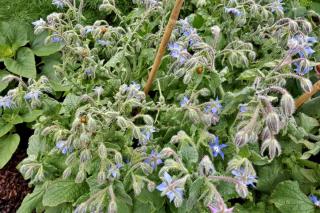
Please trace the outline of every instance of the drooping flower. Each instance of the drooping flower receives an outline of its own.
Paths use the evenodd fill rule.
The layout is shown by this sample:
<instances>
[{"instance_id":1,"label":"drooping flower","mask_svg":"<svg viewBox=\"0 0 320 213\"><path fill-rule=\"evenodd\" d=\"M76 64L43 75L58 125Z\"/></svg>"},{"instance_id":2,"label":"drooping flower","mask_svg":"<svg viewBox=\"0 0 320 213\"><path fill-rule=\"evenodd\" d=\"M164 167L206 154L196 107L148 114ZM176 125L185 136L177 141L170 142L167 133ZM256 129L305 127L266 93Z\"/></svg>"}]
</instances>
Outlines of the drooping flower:
<instances>
[{"instance_id":1,"label":"drooping flower","mask_svg":"<svg viewBox=\"0 0 320 213\"><path fill-rule=\"evenodd\" d=\"M113 178L117 178L120 174L119 170L123 165L121 163L117 163L117 164L110 167L108 171L109 171L109 172Z\"/></svg>"},{"instance_id":2,"label":"drooping flower","mask_svg":"<svg viewBox=\"0 0 320 213\"><path fill-rule=\"evenodd\" d=\"M210 148L212 151L213 156L216 157L219 155L220 155L223 160L224 158L224 151L223 153L222 149L228 146L225 144L219 144L219 137L217 136L215 136L214 141L212 140L209 144Z\"/></svg>"},{"instance_id":3,"label":"drooping flower","mask_svg":"<svg viewBox=\"0 0 320 213\"><path fill-rule=\"evenodd\" d=\"M242 14L240 10L236 8L231 8L225 7L225 12L229 14L231 14L235 16L241 16Z\"/></svg>"},{"instance_id":4,"label":"drooping flower","mask_svg":"<svg viewBox=\"0 0 320 213\"><path fill-rule=\"evenodd\" d=\"M278 12L283 12L282 0L278 0L274 1L271 5L271 11L273 12L280 11Z\"/></svg>"},{"instance_id":5,"label":"drooping flower","mask_svg":"<svg viewBox=\"0 0 320 213\"><path fill-rule=\"evenodd\" d=\"M93 75L93 70L91 68L87 68L86 70L85 68L84 74L89 77Z\"/></svg>"},{"instance_id":6,"label":"drooping flower","mask_svg":"<svg viewBox=\"0 0 320 213\"><path fill-rule=\"evenodd\" d=\"M47 24L46 23L41 17L39 20L32 22L32 26L33 24L35 28L42 27L43 27Z\"/></svg>"},{"instance_id":7,"label":"drooping flower","mask_svg":"<svg viewBox=\"0 0 320 213\"><path fill-rule=\"evenodd\" d=\"M315 37L310 37L303 35L299 34L294 36L288 40L288 45L290 49L289 52L290 53L294 55L297 54L299 54L300 58L305 58L311 56L311 55L316 52L311 48L311 46L318 41L317 40Z\"/></svg>"},{"instance_id":8,"label":"drooping flower","mask_svg":"<svg viewBox=\"0 0 320 213\"><path fill-rule=\"evenodd\" d=\"M166 171L164 174L163 181L161 184L156 187L156 189L160 191L168 197L171 203L175 198L182 200L183 196L183 188L181 188L177 187L174 183L175 183L172 179L172 178Z\"/></svg>"},{"instance_id":9,"label":"drooping flower","mask_svg":"<svg viewBox=\"0 0 320 213\"><path fill-rule=\"evenodd\" d=\"M102 86L98 86L93 89L93 90L95 94L99 97L101 96L104 91L103 87Z\"/></svg>"},{"instance_id":10,"label":"drooping flower","mask_svg":"<svg viewBox=\"0 0 320 213\"><path fill-rule=\"evenodd\" d=\"M65 4L64 0L53 0L52 3L54 5L58 8L61 9L65 6Z\"/></svg>"},{"instance_id":11,"label":"drooping flower","mask_svg":"<svg viewBox=\"0 0 320 213\"><path fill-rule=\"evenodd\" d=\"M232 213L233 211L233 206L232 208L228 208L222 200L221 202L220 202L213 204L209 204L208 207L211 212L212 213Z\"/></svg>"},{"instance_id":12,"label":"drooping flower","mask_svg":"<svg viewBox=\"0 0 320 213\"><path fill-rule=\"evenodd\" d=\"M211 100L209 104L207 104L204 110L207 113L211 113L215 115L218 115L220 111L222 108L222 106L218 97L217 96L216 100Z\"/></svg>"},{"instance_id":13,"label":"drooping flower","mask_svg":"<svg viewBox=\"0 0 320 213\"><path fill-rule=\"evenodd\" d=\"M4 109L12 109L15 105L13 99L13 97L8 95L3 97L0 96L0 107L2 107Z\"/></svg>"},{"instance_id":14,"label":"drooping flower","mask_svg":"<svg viewBox=\"0 0 320 213\"><path fill-rule=\"evenodd\" d=\"M140 145L146 145L149 140L151 139L152 135L155 131L155 128L152 126L148 127L143 128L141 132L143 136L143 140L142 138L139 142Z\"/></svg>"},{"instance_id":15,"label":"drooping flower","mask_svg":"<svg viewBox=\"0 0 320 213\"><path fill-rule=\"evenodd\" d=\"M303 63L301 62L294 62L293 64L297 67L294 69L297 74L300 75L304 75L308 73L312 70L313 70L313 67L301 64Z\"/></svg>"},{"instance_id":16,"label":"drooping flower","mask_svg":"<svg viewBox=\"0 0 320 213\"><path fill-rule=\"evenodd\" d=\"M247 106L242 104L241 104L239 108L239 111L242 113L244 113L248 111Z\"/></svg>"},{"instance_id":17,"label":"drooping flower","mask_svg":"<svg viewBox=\"0 0 320 213\"><path fill-rule=\"evenodd\" d=\"M309 198L313 203L316 207L320 207L320 201L317 196L313 195L310 195Z\"/></svg>"},{"instance_id":18,"label":"drooping flower","mask_svg":"<svg viewBox=\"0 0 320 213\"><path fill-rule=\"evenodd\" d=\"M25 100L29 101L30 100L39 101L39 98L42 93L42 92L38 90L33 90L35 91L31 91L27 93L26 93L25 97L24 95Z\"/></svg>"},{"instance_id":19,"label":"drooping flower","mask_svg":"<svg viewBox=\"0 0 320 213\"><path fill-rule=\"evenodd\" d=\"M155 170L158 164L159 165L163 163L163 162L161 158L161 155L154 150L152 150L150 155L148 157L144 162L148 164Z\"/></svg>"},{"instance_id":20,"label":"drooping flower","mask_svg":"<svg viewBox=\"0 0 320 213\"><path fill-rule=\"evenodd\" d=\"M182 100L180 102L180 106L183 107L184 107L189 104L189 100L190 101L188 97L186 96L184 96Z\"/></svg>"},{"instance_id":21,"label":"drooping flower","mask_svg":"<svg viewBox=\"0 0 320 213\"><path fill-rule=\"evenodd\" d=\"M111 44L111 42L106 40L101 39L97 39L96 41L99 45L104 46L110 46Z\"/></svg>"},{"instance_id":22,"label":"drooping flower","mask_svg":"<svg viewBox=\"0 0 320 213\"><path fill-rule=\"evenodd\" d=\"M54 43L58 43L62 41L62 38L58 36L52 36L51 38L51 42Z\"/></svg>"},{"instance_id":23,"label":"drooping flower","mask_svg":"<svg viewBox=\"0 0 320 213\"><path fill-rule=\"evenodd\" d=\"M168 47L169 51L170 49L170 54L172 57L177 59L180 63L180 64L184 64L190 56L186 48L185 48L181 45L175 42L176 43L170 43Z\"/></svg>"},{"instance_id":24,"label":"drooping flower","mask_svg":"<svg viewBox=\"0 0 320 213\"><path fill-rule=\"evenodd\" d=\"M257 182L256 177L255 175L250 174L247 172L246 172L244 168L238 168L240 169L235 169L230 172L235 176L235 178L238 180L242 183L248 186L249 185L250 185L254 187L256 186L253 184Z\"/></svg>"},{"instance_id":25,"label":"drooping flower","mask_svg":"<svg viewBox=\"0 0 320 213\"><path fill-rule=\"evenodd\" d=\"M66 140L59 140L56 144L56 148L61 151L61 153L65 155L65 154L70 153L74 150L73 149L71 146L69 146Z\"/></svg>"}]
</instances>

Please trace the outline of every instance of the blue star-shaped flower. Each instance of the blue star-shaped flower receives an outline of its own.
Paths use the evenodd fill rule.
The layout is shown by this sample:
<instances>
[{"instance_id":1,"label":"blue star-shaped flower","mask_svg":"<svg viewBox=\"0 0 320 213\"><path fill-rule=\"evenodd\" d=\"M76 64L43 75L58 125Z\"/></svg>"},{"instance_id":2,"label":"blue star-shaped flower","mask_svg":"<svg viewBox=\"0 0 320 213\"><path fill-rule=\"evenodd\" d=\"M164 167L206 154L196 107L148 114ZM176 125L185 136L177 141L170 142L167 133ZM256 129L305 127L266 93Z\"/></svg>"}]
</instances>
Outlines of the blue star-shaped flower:
<instances>
[{"instance_id":1,"label":"blue star-shaped flower","mask_svg":"<svg viewBox=\"0 0 320 213\"><path fill-rule=\"evenodd\" d=\"M304 75L310 72L313 68L314 67L306 66L301 66L301 63L297 62L296 62L293 64L297 67L294 69L297 74L300 75Z\"/></svg>"},{"instance_id":2,"label":"blue star-shaped flower","mask_svg":"<svg viewBox=\"0 0 320 213\"><path fill-rule=\"evenodd\" d=\"M148 157L144 162L150 165L153 169L154 170L156 169L157 165L159 165L163 163L162 158L161 160L161 155L155 151L153 150L152 150L150 155Z\"/></svg>"},{"instance_id":3,"label":"blue star-shaped flower","mask_svg":"<svg viewBox=\"0 0 320 213\"><path fill-rule=\"evenodd\" d=\"M165 192L165 195L169 198L170 202L174 200L175 197L177 197L181 199L183 198L183 188L180 188L174 185L174 182L171 177L166 171L164 174L163 181L161 184L156 187L156 189L162 192Z\"/></svg>"},{"instance_id":4,"label":"blue star-shaped flower","mask_svg":"<svg viewBox=\"0 0 320 213\"><path fill-rule=\"evenodd\" d=\"M212 100L206 107L205 110L206 113L212 112L211 113L216 115L220 113L219 112L222 108L222 106L218 97L217 96L216 100Z\"/></svg>"},{"instance_id":5,"label":"blue star-shaped flower","mask_svg":"<svg viewBox=\"0 0 320 213\"><path fill-rule=\"evenodd\" d=\"M219 138L220 137L216 136L215 135L214 142L212 140L209 144L210 148L212 151L214 157L217 157L219 154L223 160L224 158L224 151L223 153L222 149L228 146L225 144L219 144Z\"/></svg>"},{"instance_id":6,"label":"blue star-shaped flower","mask_svg":"<svg viewBox=\"0 0 320 213\"><path fill-rule=\"evenodd\" d=\"M248 186L249 185L253 186L254 187L255 187L254 183L256 182L256 176L249 174L246 172L245 172L244 168L239 168L241 169L236 169L231 172L235 177L236 179L240 181L244 184Z\"/></svg>"},{"instance_id":7,"label":"blue star-shaped flower","mask_svg":"<svg viewBox=\"0 0 320 213\"><path fill-rule=\"evenodd\" d=\"M320 201L317 196L313 195L310 195L309 198L313 203L315 206L320 207Z\"/></svg>"}]
</instances>

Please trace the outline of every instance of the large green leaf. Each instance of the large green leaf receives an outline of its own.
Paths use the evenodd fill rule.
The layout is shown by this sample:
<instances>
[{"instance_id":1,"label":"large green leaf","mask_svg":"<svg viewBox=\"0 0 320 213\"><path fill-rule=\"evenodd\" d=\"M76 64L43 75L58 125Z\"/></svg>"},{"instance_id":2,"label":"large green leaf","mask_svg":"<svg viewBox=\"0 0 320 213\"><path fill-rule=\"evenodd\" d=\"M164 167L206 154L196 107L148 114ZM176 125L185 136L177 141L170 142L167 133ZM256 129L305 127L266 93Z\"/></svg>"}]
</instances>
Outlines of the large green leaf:
<instances>
[{"instance_id":1,"label":"large green leaf","mask_svg":"<svg viewBox=\"0 0 320 213\"><path fill-rule=\"evenodd\" d=\"M12 49L14 51L28 43L28 37L27 30L26 26L19 23L13 23L3 22L1 23L0 24L0 44L5 45L9 45Z\"/></svg>"},{"instance_id":2,"label":"large green leaf","mask_svg":"<svg viewBox=\"0 0 320 213\"><path fill-rule=\"evenodd\" d=\"M314 206L313 204L307 196L302 192L301 191L299 187L298 182L294 181L284 181L276 186L271 196L271 201L278 209L281 213L313 213L314 211Z\"/></svg>"},{"instance_id":3,"label":"large green leaf","mask_svg":"<svg viewBox=\"0 0 320 213\"><path fill-rule=\"evenodd\" d=\"M29 48L23 47L18 50L17 54L16 59L6 58L4 62L8 70L13 73L27 78L36 78L36 68L34 56L33 52Z\"/></svg>"},{"instance_id":4,"label":"large green leaf","mask_svg":"<svg viewBox=\"0 0 320 213\"><path fill-rule=\"evenodd\" d=\"M18 134L15 134L6 136L0 138L0 169L2 169L11 158L11 157L16 150L19 144L20 138Z\"/></svg>"},{"instance_id":5,"label":"large green leaf","mask_svg":"<svg viewBox=\"0 0 320 213\"><path fill-rule=\"evenodd\" d=\"M78 184L76 183L72 180L59 180L49 184L47 189L43 197L43 205L53 207L66 202L73 202L79 198L80 196L86 192L88 188L86 184Z\"/></svg>"},{"instance_id":6,"label":"large green leaf","mask_svg":"<svg viewBox=\"0 0 320 213\"><path fill-rule=\"evenodd\" d=\"M60 42L56 43L50 42L45 42L47 37L48 37L48 33L46 32L44 32L36 36L35 40L32 42L31 47L35 55L40 56L47 56L57 52L63 48L64 44Z\"/></svg>"}]
</instances>

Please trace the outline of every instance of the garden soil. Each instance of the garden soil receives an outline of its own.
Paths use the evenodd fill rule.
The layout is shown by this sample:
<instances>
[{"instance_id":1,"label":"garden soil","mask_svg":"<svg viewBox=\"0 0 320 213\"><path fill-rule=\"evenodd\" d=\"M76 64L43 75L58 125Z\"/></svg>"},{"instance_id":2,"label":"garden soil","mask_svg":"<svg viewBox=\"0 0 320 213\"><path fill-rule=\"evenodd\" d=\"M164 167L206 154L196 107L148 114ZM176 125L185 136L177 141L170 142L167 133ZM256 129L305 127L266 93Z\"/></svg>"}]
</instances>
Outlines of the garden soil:
<instances>
[{"instance_id":1,"label":"garden soil","mask_svg":"<svg viewBox=\"0 0 320 213\"><path fill-rule=\"evenodd\" d=\"M8 163L4 168L0 170L0 213L15 213L19 207L23 199L28 193L32 191L32 189L28 187L28 183L23 178L19 171L16 168L19 162L21 162L26 156L26 148L21 146L19 147L11 159Z\"/></svg>"}]
</instances>

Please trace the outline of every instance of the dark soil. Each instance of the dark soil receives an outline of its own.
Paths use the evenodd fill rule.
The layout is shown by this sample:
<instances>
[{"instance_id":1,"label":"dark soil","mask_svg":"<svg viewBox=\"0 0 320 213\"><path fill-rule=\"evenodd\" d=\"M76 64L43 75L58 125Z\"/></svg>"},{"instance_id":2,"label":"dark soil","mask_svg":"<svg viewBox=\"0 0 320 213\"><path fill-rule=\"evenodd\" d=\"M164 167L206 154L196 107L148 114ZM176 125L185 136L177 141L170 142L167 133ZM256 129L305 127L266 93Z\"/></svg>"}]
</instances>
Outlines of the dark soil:
<instances>
[{"instance_id":1,"label":"dark soil","mask_svg":"<svg viewBox=\"0 0 320 213\"><path fill-rule=\"evenodd\" d=\"M16 168L19 162L21 162L26 156L26 147L23 146L21 142L20 145L15 153L12 158L3 169L0 170L0 213L15 213L19 207L23 199L32 189L28 187L27 181L24 180L22 176Z\"/></svg>"}]
</instances>

